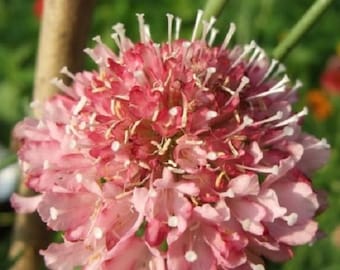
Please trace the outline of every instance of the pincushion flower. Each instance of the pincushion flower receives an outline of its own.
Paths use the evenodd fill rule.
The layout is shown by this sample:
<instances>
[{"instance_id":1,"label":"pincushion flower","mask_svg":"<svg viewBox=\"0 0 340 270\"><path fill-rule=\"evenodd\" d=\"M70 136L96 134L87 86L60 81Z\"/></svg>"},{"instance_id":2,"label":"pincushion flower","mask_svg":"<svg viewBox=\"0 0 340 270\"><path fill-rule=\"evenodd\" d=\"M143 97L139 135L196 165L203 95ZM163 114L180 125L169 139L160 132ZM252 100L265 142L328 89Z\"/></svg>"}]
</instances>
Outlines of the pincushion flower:
<instances>
[{"instance_id":1,"label":"pincushion flower","mask_svg":"<svg viewBox=\"0 0 340 270\"><path fill-rule=\"evenodd\" d=\"M37 192L37 196L26 198L14 195L11 201L19 212L37 211L50 229L63 232L64 243L54 243L41 253L50 269L72 269L78 266L83 269L166 269L170 270L201 269L264 269L264 258L275 261L285 261L293 256L292 247L312 242L316 239L318 227L314 218L324 207L322 196L312 187L310 175L327 161L329 152L327 143L301 131L300 123L307 110L294 113L291 106L296 99L296 92L301 83L291 85L281 64L268 58L262 49L253 42L247 45L228 46L236 27L232 23L222 45L213 46L217 30L213 28L214 19L203 23L202 37L195 38L202 14L199 10L191 40L179 39L180 20L168 14L168 41L161 44L153 42L142 14L138 14L140 42L134 44L127 38L123 24L115 24L113 38L120 51L116 54L96 37L97 44L94 49L85 49L98 66L97 70L71 74L65 67L62 71L74 80L68 87L59 79L53 81L62 91L38 106L42 113L40 119L28 118L16 125L14 134L21 144L18 154L28 187Z\"/></svg>"}]
</instances>

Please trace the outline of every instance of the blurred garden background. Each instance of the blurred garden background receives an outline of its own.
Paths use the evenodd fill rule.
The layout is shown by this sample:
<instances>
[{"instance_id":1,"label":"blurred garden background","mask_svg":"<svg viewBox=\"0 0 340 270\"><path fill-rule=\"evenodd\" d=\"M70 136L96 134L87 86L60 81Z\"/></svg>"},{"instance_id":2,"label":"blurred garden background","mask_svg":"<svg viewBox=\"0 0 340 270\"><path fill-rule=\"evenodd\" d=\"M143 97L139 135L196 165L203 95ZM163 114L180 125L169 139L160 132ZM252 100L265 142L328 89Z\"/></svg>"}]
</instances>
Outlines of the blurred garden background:
<instances>
[{"instance_id":1,"label":"blurred garden background","mask_svg":"<svg viewBox=\"0 0 340 270\"><path fill-rule=\"evenodd\" d=\"M299 93L300 98L296 108L308 106L310 113L304 122L304 130L321 138L326 138L332 148L332 155L329 163L313 177L314 185L326 191L329 195L329 209L318 218L325 237L313 245L295 249L296 255L292 261L282 265L271 265L269 269L297 270L301 269L318 270L340 270L340 264L340 118L340 1L335 1L332 6L283 61L291 78L302 80L303 86ZM33 82L41 13L41 1L25 0L0 0L0 157L1 161L0 182L0 269L8 269L8 263L6 259L14 216L8 202L8 197L17 177L15 165L9 168L5 166L12 163L10 149L11 131L16 122L29 113ZM283 39L290 29L314 1L310 0L230 0L219 16L217 25L220 30L219 41L223 38L230 21L236 22L237 30L233 43L245 43L254 40L270 54L279 42ZM190 37L197 9L204 7L206 0L120 0L97 0L91 27L91 32L88 39L88 47L93 45L92 37L100 34L104 41L113 46L113 42L110 37L112 25L118 22L124 23L129 36L136 41L138 37L138 26L135 13L145 13L145 19L150 26L153 39L159 41L166 39L167 27L166 13L172 13L183 19L182 37ZM91 62L87 61L85 66L91 69Z\"/></svg>"}]
</instances>

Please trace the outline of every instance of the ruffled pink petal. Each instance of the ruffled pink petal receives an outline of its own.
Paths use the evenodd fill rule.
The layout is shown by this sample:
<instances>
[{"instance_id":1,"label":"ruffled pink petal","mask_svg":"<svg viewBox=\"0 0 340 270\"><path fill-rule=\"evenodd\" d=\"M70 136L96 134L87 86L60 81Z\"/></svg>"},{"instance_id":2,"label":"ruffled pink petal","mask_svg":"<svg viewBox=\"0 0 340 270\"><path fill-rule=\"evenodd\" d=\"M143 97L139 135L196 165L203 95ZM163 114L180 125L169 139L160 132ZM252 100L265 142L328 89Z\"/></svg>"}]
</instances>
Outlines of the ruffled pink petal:
<instances>
[{"instance_id":1,"label":"ruffled pink petal","mask_svg":"<svg viewBox=\"0 0 340 270\"><path fill-rule=\"evenodd\" d=\"M136 237L132 237L124 241L120 242L107 254L107 258L103 265L103 270L119 269L130 270L145 270L154 269L165 270L165 263L163 257L154 257L151 253L149 249L144 242L140 239Z\"/></svg>"}]
</instances>

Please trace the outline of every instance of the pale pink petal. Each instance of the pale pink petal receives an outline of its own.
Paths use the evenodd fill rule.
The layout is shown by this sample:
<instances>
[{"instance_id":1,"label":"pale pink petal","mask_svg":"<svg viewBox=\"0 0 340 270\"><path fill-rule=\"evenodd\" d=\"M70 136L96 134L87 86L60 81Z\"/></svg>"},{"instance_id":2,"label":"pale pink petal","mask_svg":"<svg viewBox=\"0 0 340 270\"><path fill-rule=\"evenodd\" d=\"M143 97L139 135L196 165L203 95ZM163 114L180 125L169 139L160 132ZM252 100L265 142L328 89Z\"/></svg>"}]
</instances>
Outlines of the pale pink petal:
<instances>
[{"instance_id":1,"label":"pale pink petal","mask_svg":"<svg viewBox=\"0 0 340 270\"><path fill-rule=\"evenodd\" d=\"M21 214L27 213L31 213L37 210L38 207L42 200L43 195L38 195L31 197L24 197L15 193L11 196L10 200L12 207L19 213L23 213Z\"/></svg>"}]
</instances>

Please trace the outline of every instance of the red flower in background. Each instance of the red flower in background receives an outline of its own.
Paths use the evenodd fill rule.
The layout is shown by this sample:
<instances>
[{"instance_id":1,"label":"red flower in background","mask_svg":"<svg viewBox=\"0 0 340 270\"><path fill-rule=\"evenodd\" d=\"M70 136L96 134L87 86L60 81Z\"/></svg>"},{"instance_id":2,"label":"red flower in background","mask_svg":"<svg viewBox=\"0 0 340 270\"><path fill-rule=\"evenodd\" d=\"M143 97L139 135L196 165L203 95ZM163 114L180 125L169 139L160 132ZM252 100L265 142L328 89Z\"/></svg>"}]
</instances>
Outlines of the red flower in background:
<instances>
[{"instance_id":1,"label":"red flower in background","mask_svg":"<svg viewBox=\"0 0 340 270\"><path fill-rule=\"evenodd\" d=\"M35 0L33 7L33 11L35 16L40 19L42 15L43 9L43 0Z\"/></svg>"},{"instance_id":2,"label":"red flower in background","mask_svg":"<svg viewBox=\"0 0 340 270\"><path fill-rule=\"evenodd\" d=\"M307 103L312 112L313 116L318 120L321 121L325 120L330 117L330 116L332 112L332 105L330 101L329 96L325 91L318 89L311 89L307 94Z\"/></svg>"},{"instance_id":3,"label":"red flower in background","mask_svg":"<svg viewBox=\"0 0 340 270\"><path fill-rule=\"evenodd\" d=\"M328 62L325 70L321 76L321 82L322 88L329 91L333 93L340 93L340 57L338 56L333 56Z\"/></svg>"}]
</instances>

